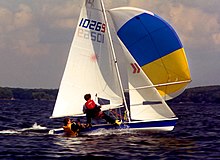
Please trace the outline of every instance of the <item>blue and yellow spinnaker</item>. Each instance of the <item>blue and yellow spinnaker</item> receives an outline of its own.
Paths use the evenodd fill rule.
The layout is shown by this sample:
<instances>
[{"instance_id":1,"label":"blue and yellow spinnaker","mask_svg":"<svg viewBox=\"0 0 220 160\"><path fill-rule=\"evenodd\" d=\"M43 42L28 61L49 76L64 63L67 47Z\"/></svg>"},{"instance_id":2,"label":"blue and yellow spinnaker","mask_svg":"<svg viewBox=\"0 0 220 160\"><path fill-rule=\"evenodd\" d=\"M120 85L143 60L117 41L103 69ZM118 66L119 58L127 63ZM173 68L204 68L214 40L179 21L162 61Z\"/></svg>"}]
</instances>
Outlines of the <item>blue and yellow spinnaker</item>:
<instances>
[{"instance_id":1,"label":"blue and yellow spinnaker","mask_svg":"<svg viewBox=\"0 0 220 160\"><path fill-rule=\"evenodd\" d=\"M118 37L123 43L133 57L141 68L151 81L156 87L160 94L162 96L166 99L170 99L175 97L179 95L183 91L186 86L191 80L190 73L187 60L183 46L178 36L173 28L164 20L160 17L156 15L151 12L131 7L123 7L110 10L110 13L117 32Z\"/></svg>"}]
</instances>

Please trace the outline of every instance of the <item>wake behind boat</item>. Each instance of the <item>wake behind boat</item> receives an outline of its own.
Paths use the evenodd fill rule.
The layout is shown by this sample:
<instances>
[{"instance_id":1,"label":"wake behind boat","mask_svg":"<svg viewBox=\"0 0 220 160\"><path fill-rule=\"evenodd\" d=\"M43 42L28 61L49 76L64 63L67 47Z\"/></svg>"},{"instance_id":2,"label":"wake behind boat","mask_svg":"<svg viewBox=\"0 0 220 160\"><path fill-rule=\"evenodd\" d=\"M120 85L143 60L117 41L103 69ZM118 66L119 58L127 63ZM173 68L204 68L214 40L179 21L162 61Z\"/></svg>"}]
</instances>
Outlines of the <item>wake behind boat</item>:
<instances>
[{"instance_id":1,"label":"wake behind boat","mask_svg":"<svg viewBox=\"0 0 220 160\"><path fill-rule=\"evenodd\" d=\"M2 130L1 129L0 134L36 134L43 133L41 134L46 133L44 134L48 133L49 129L46 127L42 127L44 126L39 125L35 122L33 125L33 126L25 128L20 129L16 129Z\"/></svg>"},{"instance_id":2,"label":"wake behind boat","mask_svg":"<svg viewBox=\"0 0 220 160\"><path fill-rule=\"evenodd\" d=\"M123 123L119 126L108 124L100 124L94 125L90 128L87 128L81 131L86 132L101 129L122 129L143 130L161 130L170 131L174 128L177 118L165 101L174 98L184 91L184 89L191 80L188 64L183 46L175 31L165 20L151 12L136 8L130 7L117 8L106 11L102 0L85 0L82 7L75 33L70 50L66 66L60 86L58 95L54 109L51 118L71 116L83 116L82 107L85 102L83 97L86 93L90 93L93 99L102 106L102 110L106 112L111 111L117 112L119 118ZM49 133L58 133L63 131L63 129L54 129Z\"/></svg>"}]
</instances>

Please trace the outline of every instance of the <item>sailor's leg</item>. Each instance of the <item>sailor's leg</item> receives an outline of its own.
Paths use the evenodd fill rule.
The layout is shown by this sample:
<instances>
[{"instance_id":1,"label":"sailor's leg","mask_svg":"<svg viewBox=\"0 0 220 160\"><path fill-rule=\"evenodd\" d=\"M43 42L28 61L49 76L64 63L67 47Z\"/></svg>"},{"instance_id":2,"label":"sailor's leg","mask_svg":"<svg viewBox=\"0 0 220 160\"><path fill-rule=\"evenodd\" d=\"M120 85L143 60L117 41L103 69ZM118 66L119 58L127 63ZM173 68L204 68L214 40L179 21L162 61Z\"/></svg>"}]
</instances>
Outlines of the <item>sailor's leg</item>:
<instances>
[{"instance_id":1,"label":"sailor's leg","mask_svg":"<svg viewBox=\"0 0 220 160\"><path fill-rule=\"evenodd\" d=\"M112 124L115 124L115 120L109 116L107 115L103 112L102 111L99 115L100 118L104 119L108 122Z\"/></svg>"},{"instance_id":2,"label":"sailor's leg","mask_svg":"<svg viewBox=\"0 0 220 160\"><path fill-rule=\"evenodd\" d=\"M91 114L87 113L86 116L87 120L87 124L91 124Z\"/></svg>"}]
</instances>

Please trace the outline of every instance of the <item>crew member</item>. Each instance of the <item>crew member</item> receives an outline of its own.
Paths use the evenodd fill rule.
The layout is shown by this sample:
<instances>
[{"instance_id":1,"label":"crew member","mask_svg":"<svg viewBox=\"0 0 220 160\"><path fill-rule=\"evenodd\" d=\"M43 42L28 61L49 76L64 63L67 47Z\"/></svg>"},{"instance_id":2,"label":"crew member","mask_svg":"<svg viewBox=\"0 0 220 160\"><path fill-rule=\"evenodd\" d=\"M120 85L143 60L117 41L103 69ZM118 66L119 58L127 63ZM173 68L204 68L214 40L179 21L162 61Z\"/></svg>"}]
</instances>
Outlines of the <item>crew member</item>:
<instances>
[{"instance_id":1,"label":"crew member","mask_svg":"<svg viewBox=\"0 0 220 160\"><path fill-rule=\"evenodd\" d=\"M104 119L108 122L112 124L120 125L122 123L118 120L116 120L107 115L103 112L102 112L100 108L102 107L98 105L91 99L91 94L87 94L83 96L85 97L83 98L87 101L86 102L83 107L83 113L85 113L87 118L87 123L90 127L91 125L91 118L100 118Z\"/></svg>"},{"instance_id":2,"label":"crew member","mask_svg":"<svg viewBox=\"0 0 220 160\"><path fill-rule=\"evenodd\" d=\"M82 128L82 125L81 124L77 122L77 123L73 121L72 123L69 117L65 118L63 122L64 122L64 127L63 125L64 132L64 136L70 137L74 137L78 136L79 133Z\"/></svg>"}]
</instances>

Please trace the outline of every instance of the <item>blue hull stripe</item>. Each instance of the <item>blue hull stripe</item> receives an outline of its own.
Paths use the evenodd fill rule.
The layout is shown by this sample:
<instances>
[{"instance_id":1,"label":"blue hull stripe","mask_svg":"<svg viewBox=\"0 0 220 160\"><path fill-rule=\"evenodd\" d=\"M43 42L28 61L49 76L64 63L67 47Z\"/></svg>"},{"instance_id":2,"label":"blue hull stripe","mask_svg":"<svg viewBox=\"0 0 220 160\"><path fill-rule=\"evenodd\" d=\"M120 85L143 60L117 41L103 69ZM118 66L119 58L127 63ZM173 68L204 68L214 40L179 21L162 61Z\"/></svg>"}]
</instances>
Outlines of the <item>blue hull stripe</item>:
<instances>
[{"instance_id":1,"label":"blue hull stripe","mask_svg":"<svg viewBox=\"0 0 220 160\"><path fill-rule=\"evenodd\" d=\"M99 126L100 125L94 126L91 128L86 129L81 132L86 132L93 131L99 129L120 129L118 128L123 129L123 128L136 129L141 129L145 128L146 129L156 127L167 127L172 126L174 127L176 123L176 119L174 119L170 120L158 121L146 122L142 121L133 123L132 122L130 123L126 123L119 125L121 126L116 126L108 124Z\"/></svg>"},{"instance_id":2,"label":"blue hull stripe","mask_svg":"<svg viewBox=\"0 0 220 160\"><path fill-rule=\"evenodd\" d=\"M145 129L152 127L162 127L175 126L176 122L176 120L168 120L166 121L160 121L146 122L134 123L130 123L128 124L129 128L138 128L136 129L141 128L147 128Z\"/></svg>"},{"instance_id":3,"label":"blue hull stripe","mask_svg":"<svg viewBox=\"0 0 220 160\"><path fill-rule=\"evenodd\" d=\"M145 13L143 13L131 19L127 22L119 29L117 33L119 37L127 48L138 63L141 66L145 65L166 55L170 53L183 47L176 33L172 27L165 21L159 17L160 16L154 15L155 16Z\"/></svg>"}]
</instances>

